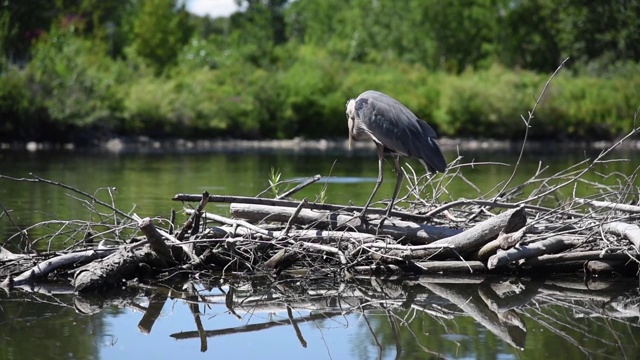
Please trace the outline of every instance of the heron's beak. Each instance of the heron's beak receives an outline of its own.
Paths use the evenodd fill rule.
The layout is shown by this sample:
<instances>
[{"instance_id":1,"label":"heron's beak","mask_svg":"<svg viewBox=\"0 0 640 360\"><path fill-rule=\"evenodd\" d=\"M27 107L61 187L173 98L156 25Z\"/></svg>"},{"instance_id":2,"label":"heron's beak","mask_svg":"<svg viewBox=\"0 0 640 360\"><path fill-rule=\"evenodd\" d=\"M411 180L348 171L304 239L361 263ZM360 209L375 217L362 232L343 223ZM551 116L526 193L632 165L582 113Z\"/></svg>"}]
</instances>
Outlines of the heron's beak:
<instances>
[{"instance_id":1,"label":"heron's beak","mask_svg":"<svg viewBox=\"0 0 640 360\"><path fill-rule=\"evenodd\" d=\"M348 117L348 124L349 142L349 150L351 150L353 141L353 131L354 123L353 119L349 116Z\"/></svg>"}]
</instances>

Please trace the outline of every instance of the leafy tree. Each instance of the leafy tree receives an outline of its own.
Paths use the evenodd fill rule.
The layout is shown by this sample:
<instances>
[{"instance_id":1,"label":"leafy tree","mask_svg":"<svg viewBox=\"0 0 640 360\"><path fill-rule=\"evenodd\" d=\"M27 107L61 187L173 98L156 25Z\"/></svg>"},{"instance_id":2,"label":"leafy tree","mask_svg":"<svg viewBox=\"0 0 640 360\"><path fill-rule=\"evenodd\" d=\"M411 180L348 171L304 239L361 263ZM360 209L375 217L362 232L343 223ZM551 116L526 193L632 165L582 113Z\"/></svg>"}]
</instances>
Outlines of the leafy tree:
<instances>
[{"instance_id":1,"label":"leafy tree","mask_svg":"<svg viewBox=\"0 0 640 360\"><path fill-rule=\"evenodd\" d=\"M284 43L286 40L286 26L284 14L284 9L288 4L290 0L235 0L237 5L244 10L240 15L245 14L249 21L253 21L262 16L267 18L268 29L271 34L273 44L278 45Z\"/></svg>"},{"instance_id":2,"label":"leafy tree","mask_svg":"<svg viewBox=\"0 0 640 360\"><path fill-rule=\"evenodd\" d=\"M556 5L556 0L519 0L510 2L504 12L502 25L503 30L498 38L501 44L500 59L507 66L547 72L555 69L562 60L561 48L559 42L559 29L557 25L561 16Z\"/></svg>"},{"instance_id":3,"label":"leafy tree","mask_svg":"<svg viewBox=\"0 0 640 360\"><path fill-rule=\"evenodd\" d=\"M189 21L189 17L184 4L178 7L175 0L146 0L139 3L138 13L135 15L132 34L133 38L132 44L137 54L143 58L155 69L156 73L161 73L165 68L175 64L179 52L192 35L192 26Z\"/></svg>"},{"instance_id":4,"label":"leafy tree","mask_svg":"<svg viewBox=\"0 0 640 360\"><path fill-rule=\"evenodd\" d=\"M51 25L57 18L59 14L57 9L54 3L48 0L8 0L0 3L0 17L5 18L1 37L3 38L2 45L6 57L12 61L26 61L29 49L32 44L39 36L48 31ZM35 12L34 9L40 9Z\"/></svg>"},{"instance_id":5,"label":"leafy tree","mask_svg":"<svg viewBox=\"0 0 640 360\"><path fill-rule=\"evenodd\" d=\"M605 56L612 62L623 60L640 60L640 3L636 1L623 1L617 0L604 1L566 0L557 6L560 14L559 31L558 35L560 48L567 54L584 63Z\"/></svg>"}]
</instances>

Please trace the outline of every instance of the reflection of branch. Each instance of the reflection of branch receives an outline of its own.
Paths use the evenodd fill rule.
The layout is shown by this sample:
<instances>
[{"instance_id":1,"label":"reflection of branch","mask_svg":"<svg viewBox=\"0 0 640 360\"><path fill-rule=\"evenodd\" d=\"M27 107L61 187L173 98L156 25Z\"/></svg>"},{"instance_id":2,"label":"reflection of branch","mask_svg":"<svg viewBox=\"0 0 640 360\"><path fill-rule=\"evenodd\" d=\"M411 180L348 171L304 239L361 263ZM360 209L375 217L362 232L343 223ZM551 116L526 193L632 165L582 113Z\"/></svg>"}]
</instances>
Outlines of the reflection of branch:
<instances>
[{"instance_id":1,"label":"reflection of branch","mask_svg":"<svg viewBox=\"0 0 640 360\"><path fill-rule=\"evenodd\" d=\"M144 286L145 293L150 294L148 308L137 307L145 312L138 328L149 333L168 297L179 300L188 305L193 315L197 330L170 335L175 339L200 339L200 351L206 351L208 337L246 333L282 326L292 326L301 345L308 346L300 327L299 323L316 322L319 330L325 320L352 314L363 316L371 331L371 351L376 345L381 358L396 347L397 356L407 355L406 351L417 346L427 355L439 356L443 350L441 342L433 343L422 334L417 323L426 322L446 329L449 324L459 325L461 321L473 320L490 331L499 339L518 348L524 346L526 326L520 317L528 315L557 334L589 355L598 353L597 346L617 346L610 336L600 340L596 334L588 333L585 341L580 340L584 335L572 329L583 330L588 326L584 322L585 318L599 326L610 326L615 336L621 337L620 323L635 332L639 325L627 317L638 313L637 293L634 284L599 281L597 289L580 281L548 280L544 282L489 278L468 275L463 277L434 276L396 280L354 278L347 282L337 284L332 280L311 280L302 284L296 281L283 281L273 282L269 279L233 279L221 285L229 287L229 291L218 295L199 295L194 285L174 284L176 290L164 287ZM200 306L210 307L224 314L229 310L253 314L262 312L284 314L275 321L237 327L206 331L207 323L200 312ZM120 307L137 306L132 300L141 296L140 287L129 287L130 293L101 297L94 301L78 296L73 299L77 309L84 314L95 314L107 304ZM372 322L372 314L386 315L388 321ZM40 296L36 301L48 303L59 298ZM311 309L315 309L310 315L294 318L298 310L306 314ZM210 289L214 287L203 282L203 288ZM622 313L623 305L628 307L627 313ZM366 338L369 332L363 328ZM542 309L540 314L533 312Z\"/></svg>"},{"instance_id":2,"label":"reflection of branch","mask_svg":"<svg viewBox=\"0 0 640 360\"><path fill-rule=\"evenodd\" d=\"M485 303L494 311L499 314L525 305L534 299L539 294L538 290L539 286L537 283L529 282L520 291L512 296L508 296L502 297L496 293L492 287L484 285L479 287L478 290L479 294Z\"/></svg>"},{"instance_id":3,"label":"reflection of branch","mask_svg":"<svg viewBox=\"0 0 640 360\"><path fill-rule=\"evenodd\" d=\"M167 294L158 292L149 297L149 304L143 316L138 325L138 329L144 334L149 334L155 322L159 316L165 303L167 299Z\"/></svg>"},{"instance_id":4,"label":"reflection of branch","mask_svg":"<svg viewBox=\"0 0 640 360\"><path fill-rule=\"evenodd\" d=\"M538 310L534 310L538 316L530 316L530 318L549 330L554 334L558 335L570 344L574 346L586 355L588 356L589 352L586 347L581 345L580 342L573 338L567 333L562 331L543 320L543 318L548 318L548 315L544 314L543 312ZM583 335L587 332L582 332Z\"/></svg>"},{"instance_id":5,"label":"reflection of branch","mask_svg":"<svg viewBox=\"0 0 640 360\"><path fill-rule=\"evenodd\" d=\"M293 316L292 309L290 306L287 306L287 312L288 318L295 331L297 337L301 344L303 348L307 348L307 343L302 334L298 326L296 321Z\"/></svg>"},{"instance_id":6,"label":"reflection of branch","mask_svg":"<svg viewBox=\"0 0 640 360\"><path fill-rule=\"evenodd\" d=\"M443 285L431 283L425 283L424 286L436 294L448 300L459 307L463 311L501 339L515 347L522 349L524 348L526 337L526 333L520 327L504 326L498 317L483 301L476 292L470 291L469 287L464 287L453 285Z\"/></svg>"},{"instance_id":7,"label":"reflection of branch","mask_svg":"<svg viewBox=\"0 0 640 360\"><path fill-rule=\"evenodd\" d=\"M376 346L378 354L377 357L378 360L382 359L383 346L380 343L374 331L367 318L366 314L362 314L364 320L370 332Z\"/></svg>"},{"instance_id":8,"label":"reflection of branch","mask_svg":"<svg viewBox=\"0 0 640 360\"><path fill-rule=\"evenodd\" d=\"M228 291L225 295L225 305L226 307L232 315L238 319L241 319L241 316L236 313L234 309L233 298L234 300L235 287L233 286L229 286L229 290Z\"/></svg>"},{"instance_id":9,"label":"reflection of branch","mask_svg":"<svg viewBox=\"0 0 640 360\"><path fill-rule=\"evenodd\" d=\"M208 348L207 338L205 332L200 316L199 303L189 303L189 308L194 318L194 320L200 340L200 352L206 352ZM191 297L200 298L193 283L190 283L188 287L188 291Z\"/></svg>"},{"instance_id":10,"label":"reflection of branch","mask_svg":"<svg viewBox=\"0 0 640 360\"><path fill-rule=\"evenodd\" d=\"M238 327L215 330L211 330L205 331L206 336L210 337L235 334L242 333L246 333L263 330L284 325L289 325L291 321L287 320L278 320L265 323L253 324ZM316 313L301 317L296 319L296 322L310 322L343 315L342 312L327 312L323 313ZM197 331L189 331L185 332L176 333L169 335L174 339L178 340L195 338L200 336Z\"/></svg>"},{"instance_id":11,"label":"reflection of branch","mask_svg":"<svg viewBox=\"0 0 640 360\"><path fill-rule=\"evenodd\" d=\"M391 311L386 311L387 317L394 337L396 348L396 359L400 359L401 357L402 351L401 332L399 331L397 322L394 316L392 316Z\"/></svg>"},{"instance_id":12,"label":"reflection of branch","mask_svg":"<svg viewBox=\"0 0 640 360\"><path fill-rule=\"evenodd\" d=\"M194 317L194 320L196 324L197 331L199 335L200 339L200 345L201 343L200 350L202 352L206 352L208 347L206 333L202 324L199 308L199 304L189 304L190 311Z\"/></svg>"}]
</instances>

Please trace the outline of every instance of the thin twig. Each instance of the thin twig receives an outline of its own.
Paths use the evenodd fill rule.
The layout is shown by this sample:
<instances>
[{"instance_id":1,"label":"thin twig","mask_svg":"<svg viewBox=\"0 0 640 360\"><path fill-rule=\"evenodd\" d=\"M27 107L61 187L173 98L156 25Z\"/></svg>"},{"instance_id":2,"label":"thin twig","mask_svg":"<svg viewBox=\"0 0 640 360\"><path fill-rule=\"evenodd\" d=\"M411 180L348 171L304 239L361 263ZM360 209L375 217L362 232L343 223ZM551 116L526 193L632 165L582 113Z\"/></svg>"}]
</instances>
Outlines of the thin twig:
<instances>
[{"instance_id":1,"label":"thin twig","mask_svg":"<svg viewBox=\"0 0 640 360\"><path fill-rule=\"evenodd\" d=\"M535 112L543 97L548 87L552 80L559 72L563 67L565 63L570 59L567 56L548 79L545 84L540 94L535 101L535 103L531 110L528 113L528 117L526 121L522 115L521 117L525 125L525 132L521 149L517 160L511 175L500 191L495 195L494 200L498 198L510 184L514 179L522 159L524 152L527 140L528 140L529 129L531 125L531 121L533 120Z\"/></svg>"}]
</instances>

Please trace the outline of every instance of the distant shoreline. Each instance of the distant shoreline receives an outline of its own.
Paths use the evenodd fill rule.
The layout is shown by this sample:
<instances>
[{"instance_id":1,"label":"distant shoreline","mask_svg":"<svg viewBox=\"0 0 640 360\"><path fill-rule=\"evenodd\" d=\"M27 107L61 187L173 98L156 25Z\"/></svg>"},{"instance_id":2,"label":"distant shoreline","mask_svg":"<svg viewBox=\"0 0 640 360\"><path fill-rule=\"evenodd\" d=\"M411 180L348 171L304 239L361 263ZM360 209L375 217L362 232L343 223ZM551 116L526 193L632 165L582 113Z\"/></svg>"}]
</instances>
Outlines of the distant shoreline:
<instances>
[{"instance_id":1,"label":"distant shoreline","mask_svg":"<svg viewBox=\"0 0 640 360\"><path fill-rule=\"evenodd\" d=\"M245 152L284 152L301 153L344 152L349 151L348 139L308 139L264 140L216 139L189 140L185 139L154 139L142 136L134 138L116 138L86 146L78 146L72 143L63 144L43 142L0 142L0 150L23 151L33 152L44 151L66 151L73 152L80 151L118 153L164 153ZM481 151L501 151L520 150L523 141L484 139L462 139L442 138L437 140L444 151L466 150ZM551 141L529 140L526 148L531 151L547 153L568 150L581 150L585 149L602 150L610 147L617 141ZM629 139L618 146L618 149L631 151L640 149L640 139ZM354 142L351 149L356 152L367 151L374 149L373 142Z\"/></svg>"}]
</instances>

